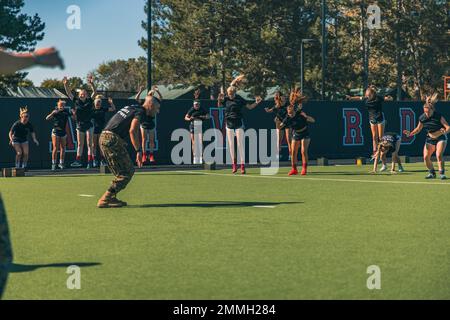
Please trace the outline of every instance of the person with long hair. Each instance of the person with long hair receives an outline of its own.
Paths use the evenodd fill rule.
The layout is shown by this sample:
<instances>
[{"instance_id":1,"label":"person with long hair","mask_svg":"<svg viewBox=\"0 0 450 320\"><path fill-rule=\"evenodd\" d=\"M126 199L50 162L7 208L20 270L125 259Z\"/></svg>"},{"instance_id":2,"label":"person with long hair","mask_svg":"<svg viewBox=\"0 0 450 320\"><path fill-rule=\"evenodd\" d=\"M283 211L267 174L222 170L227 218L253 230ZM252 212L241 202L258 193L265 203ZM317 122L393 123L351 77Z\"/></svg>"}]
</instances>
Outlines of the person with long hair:
<instances>
[{"instance_id":1,"label":"person with long hair","mask_svg":"<svg viewBox=\"0 0 450 320\"><path fill-rule=\"evenodd\" d=\"M71 116L70 112L65 108L67 103L63 100L59 100L56 109L51 112L46 118L47 121L53 121L53 126L51 135L52 139L52 171L55 171L57 166L57 159L58 149L60 152L60 161L58 166L61 170L65 168L65 155L67 139L67 135L66 128L68 120Z\"/></svg>"},{"instance_id":2,"label":"person with long hair","mask_svg":"<svg viewBox=\"0 0 450 320\"><path fill-rule=\"evenodd\" d=\"M98 94L95 98L94 103L93 115L92 115L94 127L93 132L93 151L92 155L93 165L94 169L100 165L105 165L103 157L100 152L100 162L97 156L99 147L99 139L100 135L104 128L106 124L106 114L109 112L115 112L116 110L113 99L108 97L108 102L109 106L102 105L102 96Z\"/></svg>"},{"instance_id":3,"label":"person with long hair","mask_svg":"<svg viewBox=\"0 0 450 320\"><path fill-rule=\"evenodd\" d=\"M387 170L387 165L386 167L387 160L387 156L391 153L392 160L391 173L396 173L395 168L398 163L398 172L404 172L404 170L399 156L399 152L401 145L401 138L398 134L389 132L387 133L381 138L376 155L375 155L373 171L370 173L377 173L378 165L378 160L381 159L382 163L382 167L379 172L383 172Z\"/></svg>"},{"instance_id":4,"label":"person with long hair","mask_svg":"<svg viewBox=\"0 0 450 320\"><path fill-rule=\"evenodd\" d=\"M193 155L193 164L203 164L203 121L209 119L209 116L207 112L201 105L198 99L200 95L200 91L196 90L194 97L195 99L193 103L193 107L189 110L185 116L184 120L190 123L189 128L191 136L192 147Z\"/></svg>"},{"instance_id":5,"label":"person with long hair","mask_svg":"<svg viewBox=\"0 0 450 320\"><path fill-rule=\"evenodd\" d=\"M365 92L364 97L353 97L347 96L347 100L359 100L364 101L364 104L368 111L369 115L369 120L372 136L372 141L373 151L371 156L371 160L373 160L377 151L379 143L384 134L386 122L383 111L383 102L385 101L392 100L392 98L387 96L381 96L377 94L377 89L374 85L370 85Z\"/></svg>"},{"instance_id":6,"label":"person with long hair","mask_svg":"<svg viewBox=\"0 0 450 320\"><path fill-rule=\"evenodd\" d=\"M287 113L287 109L288 103L285 96L278 90L275 94L274 99L275 105L270 108L265 108L266 113L273 113L275 116L274 123L275 121L277 136L277 149L278 153L277 158L279 159L282 150L281 149L282 142L285 136L288 144L289 155L289 159L291 159L291 136L290 129L288 128L281 129L281 123L285 118Z\"/></svg>"},{"instance_id":7,"label":"person with long hair","mask_svg":"<svg viewBox=\"0 0 450 320\"><path fill-rule=\"evenodd\" d=\"M144 165L148 162L155 163L155 158L154 153L156 146L155 140L156 138L156 115L150 114L144 114L141 120L140 128L141 134L141 140L143 152L142 165ZM146 94L149 96L153 96L157 95L159 101L163 101L163 97L159 90L158 86L153 86L151 90ZM144 86L141 86L135 98L141 106L143 102L140 97L144 90Z\"/></svg>"},{"instance_id":8,"label":"person with long hair","mask_svg":"<svg viewBox=\"0 0 450 320\"><path fill-rule=\"evenodd\" d=\"M308 128L308 123L315 123L315 119L304 112L302 107L300 107L305 100L306 102L306 97L302 95L299 89L297 89L290 95L290 103L287 109L287 114L281 125L281 129L290 128L292 131L291 154L291 162L292 168L288 176L298 175L297 162L298 164L298 153L301 148L302 162L302 170L301 175L307 175L308 164L309 158L308 153L311 140Z\"/></svg>"},{"instance_id":9,"label":"person with long hair","mask_svg":"<svg viewBox=\"0 0 450 320\"><path fill-rule=\"evenodd\" d=\"M29 144L28 137L30 133L33 140L36 145L39 146L39 142L37 139L33 126L29 120L30 118L29 112L27 107L22 107L24 108L20 108L20 116L19 120L14 123L11 128L9 132L9 142L13 147L15 151L16 155L15 164L16 168L21 168L26 169L28 164L29 154Z\"/></svg>"},{"instance_id":10,"label":"person with long hair","mask_svg":"<svg viewBox=\"0 0 450 320\"><path fill-rule=\"evenodd\" d=\"M93 157L93 127L92 118L94 106L94 102L93 100L97 93L92 76L88 76L88 83L91 88L92 92L91 96L88 96L87 90L81 88L77 98L73 95L68 83L68 79L65 77L63 81L66 93L70 100L73 102L72 111L76 121L77 141L77 151L76 160L71 165L71 167L79 168L82 167L82 158L84 151L85 142L87 142L88 156L88 162L87 167L88 169L92 167Z\"/></svg>"},{"instance_id":11,"label":"person with long hair","mask_svg":"<svg viewBox=\"0 0 450 320\"><path fill-rule=\"evenodd\" d=\"M232 172L237 173L237 160L235 156L235 137L237 141L237 148L240 158L241 170L241 174L246 174L245 166L244 133L243 109L246 108L252 110L258 106L263 101L261 97L257 95L255 103L249 104L242 98L236 95L238 85L244 80L245 76L241 75L233 80L227 90L226 96L223 92L219 94L218 101L218 106L225 108L225 114L227 138L232 164Z\"/></svg>"},{"instance_id":12,"label":"person with long hair","mask_svg":"<svg viewBox=\"0 0 450 320\"><path fill-rule=\"evenodd\" d=\"M416 128L412 131L405 130L404 133L406 136L411 137L419 133L424 129L427 133L426 142L423 151L423 156L425 164L428 170L428 174L425 179L436 179L436 173L431 158L434 153L436 153L440 177L443 181L447 179L445 172L445 164L443 155L447 146L447 135L450 131L450 126L444 117L435 109L435 105L438 100L438 95L434 94L433 96L426 96L426 102L423 107L424 113L419 118L419 122Z\"/></svg>"}]
</instances>

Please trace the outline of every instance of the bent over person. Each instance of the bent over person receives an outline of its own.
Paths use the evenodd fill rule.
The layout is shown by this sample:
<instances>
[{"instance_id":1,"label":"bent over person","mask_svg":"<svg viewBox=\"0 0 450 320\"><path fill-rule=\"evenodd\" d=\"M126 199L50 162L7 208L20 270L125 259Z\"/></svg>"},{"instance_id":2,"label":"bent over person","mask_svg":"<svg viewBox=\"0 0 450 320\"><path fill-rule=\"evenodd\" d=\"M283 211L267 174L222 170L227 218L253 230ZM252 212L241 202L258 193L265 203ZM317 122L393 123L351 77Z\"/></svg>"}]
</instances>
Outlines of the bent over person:
<instances>
[{"instance_id":1,"label":"bent over person","mask_svg":"<svg viewBox=\"0 0 450 320\"><path fill-rule=\"evenodd\" d=\"M139 166L141 166L142 158L142 149L139 138L141 119L145 116L156 116L160 109L160 100L152 95L148 95L145 100L142 106L138 105L127 106L118 111L110 120L101 134L99 140L100 148L111 171L115 177L108 189L98 202L97 206L100 208L116 208L125 206L128 204L117 199L117 194L125 188L131 180L135 171L133 163L128 153L126 139L128 135L137 154L136 158Z\"/></svg>"}]
</instances>

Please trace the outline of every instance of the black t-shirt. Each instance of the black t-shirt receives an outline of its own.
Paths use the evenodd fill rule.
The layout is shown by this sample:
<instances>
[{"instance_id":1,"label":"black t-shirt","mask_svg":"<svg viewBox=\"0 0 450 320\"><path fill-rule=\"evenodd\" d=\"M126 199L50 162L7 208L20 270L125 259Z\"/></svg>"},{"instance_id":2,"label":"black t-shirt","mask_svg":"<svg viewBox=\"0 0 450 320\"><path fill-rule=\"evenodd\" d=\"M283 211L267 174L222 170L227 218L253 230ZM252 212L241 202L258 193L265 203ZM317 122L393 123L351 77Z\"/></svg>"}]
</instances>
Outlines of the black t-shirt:
<instances>
[{"instance_id":1,"label":"black t-shirt","mask_svg":"<svg viewBox=\"0 0 450 320\"><path fill-rule=\"evenodd\" d=\"M225 109L225 118L228 120L238 120L242 119L243 115L242 114L242 110L247 104L247 102L242 98L238 96L234 96L236 97L232 100L228 97L225 97L223 102L223 106Z\"/></svg>"},{"instance_id":2,"label":"black t-shirt","mask_svg":"<svg viewBox=\"0 0 450 320\"><path fill-rule=\"evenodd\" d=\"M367 107L369 114L370 119L376 119L382 117L382 103L384 102L384 98L380 96L376 95L374 99L370 100L366 98L364 100L366 108Z\"/></svg>"},{"instance_id":3,"label":"black t-shirt","mask_svg":"<svg viewBox=\"0 0 450 320\"><path fill-rule=\"evenodd\" d=\"M129 135L129 132L133 119L138 119L141 124L143 116L145 113L145 109L139 105L133 105L131 106L127 106L118 111L109 121L106 126L104 130L113 132L120 136L122 139L126 139Z\"/></svg>"},{"instance_id":4,"label":"black t-shirt","mask_svg":"<svg viewBox=\"0 0 450 320\"><path fill-rule=\"evenodd\" d=\"M65 109L61 110L59 110L54 114L52 119L53 123L53 128L57 130L65 130L69 117L71 116L69 112Z\"/></svg>"},{"instance_id":5,"label":"black t-shirt","mask_svg":"<svg viewBox=\"0 0 450 320\"><path fill-rule=\"evenodd\" d=\"M188 112L187 115L192 118L193 118L192 121L197 120L202 120L203 122L205 115L206 117L207 113L205 109L201 107L199 109L195 109L193 106Z\"/></svg>"},{"instance_id":6,"label":"black t-shirt","mask_svg":"<svg viewBox=\"0 0 450 320\"><path fill-rule=\"evenodd\" d=\"M385 142L386 141L390 143L391 145L390 150L389 148L388 152L394 152L396 148L396 145L397 143L400 139L399 135L397 133L387 132L389 133L385 133L385 135L381 138L381 142Z\"/></svg>"},{"instance_id":7,"label":"black t-shirt","mask_svg":"<svg viewBox=\"0 0 450 320\"><path fill-rule=\"evenodd\" d=\"M286 118L287 114L287 104L284 105L280 107L275 106L270 109L275 115L275 119L281 121L282 121Z\"/></svg>"},{"instance_id":8,"label":"black t-shirt","mask_svg":"<svg viewBox=\"0 0 450 320\"><path fill-rule=\"evenodd\" d=\"M441 122L442 114L436 111L434 111L432 116L429 118L424 114L423 114L419 117L419 121L423 124L423 128L428 132L426 133L432 133L438 131L444 127Z\"/></svg>"},{"instance_id":9,"label":"black t-shirt","mask_svg":"<svg viewBox=\"0 0 450 320\"><path fill-rule=\"evenodd\" d=\"M307 119L303 112L299 110L299 112L298 110L292 118L288 115L286 115L286 116L282 123L282 127L285 128L290 128L297 132L303 132L308 125Z\"/></svg>"},{"instance_id":10,"label":"black t-shirt","mask_svg":"<svg viewBox=\"0 0 450 320\"><path fill-rule=\"evenodd\" d=\"M76 120L79 123L91 122L94 106L94 103L92 99L93 98L88 97L84 102L79 99L78 97L74 97L73 100L74 106L71 108L75 110Z\"/></svg>"},{"instance_id":11,"label":"black t-shirt","mask_svg":"<svg viewBox=\"0 0 450 320\"><path fill-rule=\"evenodd\" d=\"M102 128L105 126L106 120L106 115L109 110L109 107L105 106L101 106L100 108L94 108L92 114L92 118L94 121L94 127L101 128Z\"/></svg>"},{"instance_id":12,"label":"black t-shirt","mask_svg":"<svg viewBox=\"0 0 450 320\"><path fill-rule=\"evenodd\" d=\"M22 122L18 121L16 122L15 122L11 128L11 131L15 140L22 141L27 141L29 133L35 132L32 125L29 121L27 124L23 124Z\"/></svg>"}]
</instances>

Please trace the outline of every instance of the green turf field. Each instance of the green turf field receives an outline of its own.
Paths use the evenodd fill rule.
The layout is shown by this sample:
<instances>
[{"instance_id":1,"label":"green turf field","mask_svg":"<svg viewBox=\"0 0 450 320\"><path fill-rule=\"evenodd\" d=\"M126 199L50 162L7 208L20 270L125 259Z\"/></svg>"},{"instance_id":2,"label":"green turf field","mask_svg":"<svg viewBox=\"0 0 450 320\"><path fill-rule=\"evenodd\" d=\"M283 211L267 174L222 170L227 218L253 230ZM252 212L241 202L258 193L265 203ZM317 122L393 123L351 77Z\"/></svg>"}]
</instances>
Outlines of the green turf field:
<instances>
[{"instance_id":1,"label":"green turf field","mask_svg":"<svg viewBox=\"0 0 450 320\"><path fill-rule=\"evenodd\" d=\"M277 176L263 178L255 168L246 177L229 175L229 171L199 172L167 172L138 174L121 197L132 206L123 209L105 210L95 208L97 199L104 191L112 177L99 175L0 179L0 188L9 218L15 255L15 262L4 299L450 299L450 182L426 181L423 165L406 165L407 173L394 176L387 174L374 176L367 174L369 167L342 166L338 167L312 167L308 177L287 177L287 167ZM81 266L81 290L69 290L66 286L66 267L73 264ZM369 265L378 265L381 269L381 290L370 291L366 286ZM94 195L93 199L79 195Z\"/></svg>"}]
</instances>

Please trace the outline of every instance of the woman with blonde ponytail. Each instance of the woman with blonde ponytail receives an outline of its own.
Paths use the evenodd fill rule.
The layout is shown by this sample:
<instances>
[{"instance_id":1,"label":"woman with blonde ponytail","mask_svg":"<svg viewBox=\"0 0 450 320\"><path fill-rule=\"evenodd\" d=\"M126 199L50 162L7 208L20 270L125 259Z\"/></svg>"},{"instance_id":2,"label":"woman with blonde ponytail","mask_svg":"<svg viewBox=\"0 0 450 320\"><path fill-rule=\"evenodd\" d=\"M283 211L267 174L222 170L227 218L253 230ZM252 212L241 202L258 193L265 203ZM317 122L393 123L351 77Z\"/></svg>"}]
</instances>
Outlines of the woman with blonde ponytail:
<instances>
[{"instance_id":1,"label":"woman with blonde ponytail","mask_svg":"<svg viewBox=\"0 0 450 320\"><path fill-rule=\"evenodd\" d=\"M386 122L382 108L383 101L392 100L391 98L385 96L381 96L377 94L377 89L374 85L370 85L365 92L364 97L351 97L347 96L347 100L357 100L364 101L365 107L367 108L369 115L369 120L372 134L373 150L371 157L373 161L377 152L379 143L384 135L384 131Z\"/></svg>"},{"instance_id":2,"label":"woman with blonde ponytail","mask_svg":"<svg viewBox=\"0 0 450 320\"><path fill-rule=\"evenodd\" d=\"M434 108L438 98L437 94L424 98L426 102L423 107L424 113L419 118L419 124L414 130L410 132L405 129L404 134L410 138L425 129L427 133L426 141L423 152L424 162L429 172L425 179L432 179L436 178L436 173L431 158L435 152L438 163L440 178L445 181L447 178L445 174L445 164L443 156L447 145L447 135L450 131L450 127L445 118Z\"/></svg>"}]
</instances>

